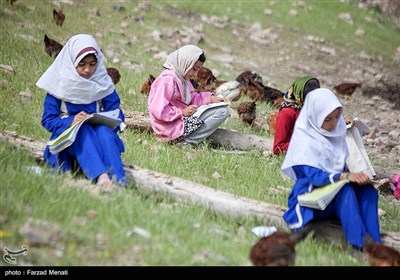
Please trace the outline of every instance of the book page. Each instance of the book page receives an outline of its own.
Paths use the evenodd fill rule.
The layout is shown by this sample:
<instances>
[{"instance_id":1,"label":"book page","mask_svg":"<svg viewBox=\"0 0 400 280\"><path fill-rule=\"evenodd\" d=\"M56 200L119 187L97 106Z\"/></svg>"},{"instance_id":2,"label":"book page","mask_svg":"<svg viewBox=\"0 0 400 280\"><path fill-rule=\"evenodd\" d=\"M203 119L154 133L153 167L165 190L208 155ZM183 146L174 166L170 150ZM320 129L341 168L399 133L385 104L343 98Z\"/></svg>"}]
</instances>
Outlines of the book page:
<instances>
[{"instance_id":1,"label":"book page","mask_svg":"<svg viewBox=\"0 0 400 280\"><path fill-rule=\"evenodd\" d=\"M119 126L122 122L119 118L120 109L116 109L112 111L111 111L95 113L92 114L85 120L89 123L95 125L99 125L101 124L106 125L113 129L114 129Z\"/></svg>"},{"instance_id":2,"label":"book page","mask_svg":"<svg viewBox=\"0 0 400 280\"><path fill-rule=\"evenodd\" d=\"M119 119L120 109L117 108L117 109L110 111L105 111L101 112L93 113L93 115L98 115L103 116L114 119Z\"/></svg>"},{"instance_id":3,"label":"book page","mask_svg":"<svg viewBox=\"0 0 400 280\"><path fill-rule=\"evenodd\" d=\"M357 117L355 118L354 118L352 123L346 125L347 130L348 129L352 127L356 127L362 135L371 132L371 130L364 121L363 121Z\"/></svg>"},{"instance_id":4,"label":"book page","mask_svg":"<svg viewBox=\"0 0 400 280\"><path fill-rule=\"evenodd\" d=\"M321 187L316 188L309 192L298 196L298 201L301 206L324 210L326 207L332 200L344 185L350 181L346 180L341 180L334 183Z\"/></svg>"},{"instance_id":5,"label":"book page","mask_svg":"<svg viewBox=\"0 0 400 280\"><path fill-rule=\"evenodd\" d=\"M77 123L67 129L62 133L55 139L47 142L47 145L49 145L50 153L55 154L70 146L75 140L78 132L83 123L87 122L94 125L100 125L98 124L106 125L113 129L119 126L122 122L119 118L120 109L116 109L112 111L94 113L90 114L89 116Z\"/></svg>"},{"instance_id":6,"label":"book page","mask_svg":"<svg viewBox=\"0 0 400 280\"><path fill-rule=\"evenodd\" d=\"M353 127L348 129L346 133L346 141L349 151L349 156L346 161L346 164L350 172L354 173L363 172L369 176L372 180L376 175L376 173L369 158L364 146L361 135L357 127Z\"/></svg>"},{"instance_id":7,"label":"book page","mask_svg":"<svg viewBox=\"0 0 400 280\"><path fill-rule=\"evenodd\" d=\"M224 101L220 102L212 103L208 104L199 106L196 111L193 115L193 116L198 117L200 117L202 113L204 113L207 109L222 106L227 106L231 103L230 102Z\"/></svg>"}]
</instances>

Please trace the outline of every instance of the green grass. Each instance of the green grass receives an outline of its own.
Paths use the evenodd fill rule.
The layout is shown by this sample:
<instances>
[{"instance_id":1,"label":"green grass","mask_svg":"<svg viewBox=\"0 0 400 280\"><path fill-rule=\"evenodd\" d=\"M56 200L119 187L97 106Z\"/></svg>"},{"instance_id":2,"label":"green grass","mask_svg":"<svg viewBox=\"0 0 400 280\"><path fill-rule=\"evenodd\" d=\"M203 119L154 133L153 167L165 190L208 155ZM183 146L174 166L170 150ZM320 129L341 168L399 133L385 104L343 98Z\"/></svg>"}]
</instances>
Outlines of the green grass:
<instances>
[{"instance_id":1,"label":"green grass","mask_svg":"<svg viewBox=\"0 0 400 280\"><path fill-rule=\"evenodd\" d=\"M251 5L244 1L151 1L152 10L138 9L139 1L121 2L126 11L116 11L111 7L118 2L98 1L77 2L72 6L66 4L62 6L67 18L62 29L52 22L52 1L17 1L12 7L5 1L0 1L0 64L10 65L15 71L10 75L0 70L0 130L12 130L37 140L48 140L49 134L40 124L44 92L36 87L35 83L52 61L43 51L44 33L64 44L69 37L78 33L95 34L107 59L106 65L118 68L122 76L121 82L116 86L122 100L123 107L133 111L146 111L146 97L139 93L140 87L150 73L157 75L161 69L161 62L146 50L153 45L160 50L172 51L175 47L168 40L154 41L148 36L152 31L166 27L174 28L193 27L199 22L189 17L185 10L215 16L226 16L248 26L259 21L264 28L277 25L281 36L292 36L297 41L302 34L315 34L356 53L365 48L372 54L381 56L386 63L391 63L393 51L400 43L395 29L385 17L375 12L356 9L352 4L335 1L305 1L313 8L313 19L301 8L297 17L288 17L288 10L293 7L293 1L276 1L273 6L267 2L251 1ZM27 242L19 230L29 222L46 221L45 231L57 232L57 242L39 248L31 247L27 256L19 259L25 264L44 265L185 265L224 266L249 265L248 252L258 238L249 230L261 222L251 219L228 219L213 213L201 206L181 204L164 194L142 192L138 189L128 189L123 194L95 195L81 188L64 187L69 181L65 175L54 173L41 166L43 172L39 175L28 170L29 166L37 166L35 159L27 151L16 148L5 141L0 141L0 174L1 206L0 225L2 246L18 248ZM153 135L128 128L121 136L127 149L123 156L124 162L196 182L229 193L284 206L292 183L279 174L283 157L265 157L256 151L243 154L229 154L223 148L214 152L208 143L193 151L184 150L158 142ZM354 260L338 246L323 244L309 237L298 246L297 265L330 266L366 265L366 262ZM218 46L245 48L244 43L238 43L229 23L223 30L204 24L203 28L206 39L200 46L209 50L206 66L219 70L222 80L237 76L236 70L219 64L211 55ZM385 231L400 231L400 211L397 205L381 199L379 207L387 213L381 220L381 229ZM367 31L365 36L348 45L356 27L335 19L343 11L350 11L355 21ZM252 130L243 126L237 118L231 118L223 127L270 138L269 132ZM136 227L143 228L152 235L149 239L130 233ZM377 27L364 21L366 15L374 18L385 28ZM264 115L272 109L264 104L257 104L258 112ZM17 94L27 90L32 96L31 100L23 99ZM266 16L262 11L267 8L275 10L272 16ZM112 52L116 53L117 63L106 55ZM300 34L290 32L295 28L302 30ZM121 27L121 22L127 22L128 28ZM127 68L127 63L136 67ZM96 8L101 16L95 15Z\"/></svg>"},{"instance_id":2,"label":"green grass","mask_svg":"<svg viewBox=\"0 0 400 280\"><path fill-rule=\"evenodd\" d=\"M42 167L42 171L40 175L30 171L30 167L37 166L34 159L27 151L21 150L8 143L1 143L0 148L0 159L1 180L6 183L1 185L2 224L1 228L3 235L1 241L9 247L19 247L23 244L27 244L27 240L20 234L20 230L29 226L33 233L39 230L57 236L54 243L43 242L41 247L30 247L28 255L22 259L22 264L45 265L127 265L131 266L142 265L162 266L171 265L184 266L191 265L214 266L226 266L249 265L248 258L249 249L258 239L249 231L258 222L252 219L225 219L212 213L200 206L179 204L167 196L160 194L142 193L136 190L127 190L121 194L107 194L96 196L82 189L62 187L65 178ZM298 260L301 265L334 265L363 264L350 258L336 246L330 246L314 241L311 237L298 247ZM136 227L146 230L150 234L149 238L132 233Z\"/></svg>"}]
</instances>

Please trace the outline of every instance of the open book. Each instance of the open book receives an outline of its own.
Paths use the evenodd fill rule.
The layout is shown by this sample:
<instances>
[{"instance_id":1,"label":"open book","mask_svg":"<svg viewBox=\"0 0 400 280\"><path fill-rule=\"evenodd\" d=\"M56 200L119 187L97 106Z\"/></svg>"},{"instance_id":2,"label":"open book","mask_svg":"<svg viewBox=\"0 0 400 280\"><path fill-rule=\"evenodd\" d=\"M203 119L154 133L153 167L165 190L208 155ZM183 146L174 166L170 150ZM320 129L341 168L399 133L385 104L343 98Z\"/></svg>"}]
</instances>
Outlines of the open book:
<instances>
[{"instance_id":1,"label":"open book","mask_svg":"<svg viewBox=\"0 0 400 280\"><path fill-rule=\"evenodd\" d=\"M376 173L369 158L363 142L362 135L371 132L370 128L360 119L354 118L352 123L347 125L346 137L346 141L349 151L349 156L346 161L346 164L350 172L353 173L363 172L369 176L372 180L376 175Z\"/></svg>"},{"instance_id":2,"label":"open book","mask_svg":"<svg viewBox=\"0 0 400 280\"><path fill-rule=\"evenodd\" d=\"M87 122L94 125L98 125L101 124L106 125L113 129L119 126L123 122L119 117L120 109L114 109L116 110L104 112L93 113L88 116L84 119L77 123L67 129L55 139L47 142L47 145L49 145L50 153L55 154L70 146L75 140L78 132L83 123Z\"/></svg>"},{"instance_id":3,"label":"open book","mask_svg":"<svg viewBox=\"0 0 400 280\"><path fill-rule=\"evenodd\" d=\"M199 106L196 111L196 112L192 115L196 117L200 117L207 109L222 106L227 106L231 103L230 102L224 101L220 102L217 102L204 105Z\"/></svg>"},{"instance_id":4,"label":"open book","mask_svg":"<svg viewBox=\"0 0 400 280\"><path fill-rule=\"evenodd\" d=\"M302 206L322 210L324 210L344 185L350 182L347 180L341 180L336 182L322 187L316 188L312 191L298 196L298 203Z\"/></svg>"},{"instance_id":5,"label":"open book","mask_svg":"<svg viewBox=\"0 0 400 280\"><path fill-rule=\"evenodd\" d=\"M369 127L368 127L366 123L357 117L355 118L354 118L352 123L348 124L347 124L346 128L348 129L354 127L356 127L359 131L361 134L361 135L369 133L371 131Z\"/></svg>"}]
</instances>

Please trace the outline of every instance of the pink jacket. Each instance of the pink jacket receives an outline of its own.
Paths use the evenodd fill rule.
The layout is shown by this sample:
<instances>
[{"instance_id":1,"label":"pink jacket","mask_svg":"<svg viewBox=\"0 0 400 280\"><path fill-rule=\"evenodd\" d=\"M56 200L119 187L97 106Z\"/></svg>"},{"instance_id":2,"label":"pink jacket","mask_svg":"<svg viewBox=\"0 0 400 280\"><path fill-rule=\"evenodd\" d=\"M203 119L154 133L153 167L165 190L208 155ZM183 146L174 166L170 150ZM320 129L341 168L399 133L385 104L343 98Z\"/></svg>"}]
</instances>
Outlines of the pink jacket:
<instances>
[{"instance_id":1,"label":"pink jacket","mask_svg":"<svg viewBox=\"0 0 400 280\"><path fill-rule=\"evenodd\" d=\"M173 70L165 69L152 83L148 99L148 109L150 116L151 125L154 132L162 141L170 141L175 139L182 135L184 131L183 115L182 110L187 106L181 93L183 89L183 86L181 81ZM211 103L210 98L212 94L211 92L204 92L196 93L191 83L189 86L192 99L190 105L196 105L198 106Z\"/></svg>"}]
</instances>

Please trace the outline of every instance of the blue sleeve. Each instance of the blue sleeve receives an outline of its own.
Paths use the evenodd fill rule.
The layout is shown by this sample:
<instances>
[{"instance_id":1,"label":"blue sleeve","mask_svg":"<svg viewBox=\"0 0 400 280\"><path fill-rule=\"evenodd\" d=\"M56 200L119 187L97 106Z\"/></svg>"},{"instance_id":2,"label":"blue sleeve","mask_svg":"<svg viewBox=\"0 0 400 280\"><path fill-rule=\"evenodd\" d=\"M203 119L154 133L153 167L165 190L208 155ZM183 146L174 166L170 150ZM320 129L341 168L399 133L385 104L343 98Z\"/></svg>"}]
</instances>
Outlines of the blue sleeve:
<instances>
[{"instance_id":1,"label":"blue sleeve","mask_svg":"<svg viewBox=\"0 0 400 280\"><path fill-rule=\"evenodd\" d=\"M121 108L120 107L120 98L116 91L114 90L115 91L111 94L103 98L102 101L103 110L106 111L111 111L119 108L120 109L120 113L119 118L123 121L125 121L125 117Z\"/></svg>"},{"instance_id":2,"label":"blue sleeve","mask_svg":"<svg viewBox=\"0 0 400 280\"><path fill-rule=\"evenodd\" d=\"M51 139L55 138L59 135L71 125L74 116L71 116L63 118L60 117L61 109L61 102L62 101L47 93L44 102L44 109L41 122L42 126L48 131L52 133Z\"/></svg>"},{"instance_id":3,"label":"blue sleeve","mask_svg":"<svg viewBox=\"0 0 400 280\"><path fill-rule=\"evenodd\" d=\"M339 180L341 173L332 174L328 173L321 169L315 167L304 165L293 166L294 171L299 175L301 175L297 177L307 177L308 181L314 186L318 187L319 186L324 186L331 183L330 176L332 176L332 180L335 182Z\"/></svg>"}]
</instances>

